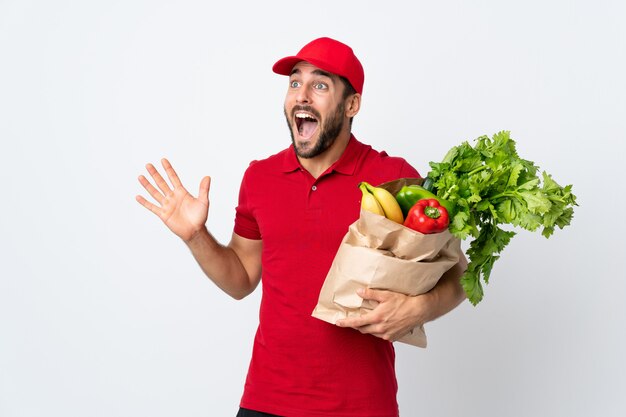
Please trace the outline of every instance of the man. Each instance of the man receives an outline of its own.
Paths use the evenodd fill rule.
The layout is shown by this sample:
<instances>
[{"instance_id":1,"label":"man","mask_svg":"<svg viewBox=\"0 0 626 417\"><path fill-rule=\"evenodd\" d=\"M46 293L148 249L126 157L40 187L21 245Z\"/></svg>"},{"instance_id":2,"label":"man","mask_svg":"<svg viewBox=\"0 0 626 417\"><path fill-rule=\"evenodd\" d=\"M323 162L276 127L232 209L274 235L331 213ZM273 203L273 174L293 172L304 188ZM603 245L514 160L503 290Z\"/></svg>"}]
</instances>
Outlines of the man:
<instances>
[{"instance_id":1,"label":"man","mask_svg":"<svg viewBox=\"0 0 626 417\"><path fill-rule=\"evenodd\" d=\"M319 38L304 46L297 55L279 60L273 67L275 73L290 76L284 109L292 140L290 147L266 159L252 162L245 173L241 185L233 235L228 246L219 244L204 226L208 217L210 177L202 178L197 199L186 191L168 160L161 161L172 188L150 163L147 168L157 188L141 175L139 181L159 205L138 196L137 200L160 217L163 222L187 244L203 271L221 289L238 300L253 292L263 277L260 321L238 416L357 417L398 417L393 342L417 326L447 313L465 298L458 279L465 267L464 260L447 272L435 288L426 294L413 297L387 291L364 289L359 296L380 302L374 310L360 317L341 320L335 326L312 317L322 284L348 226L358 218L360 207L359 181L376 184L402 177L416 177L420 174L403 159L390 156L358 141L351 132L352 119L360 110L364 76L362 66L350 47L331 38Z\"/></svg>"}]
</instances>

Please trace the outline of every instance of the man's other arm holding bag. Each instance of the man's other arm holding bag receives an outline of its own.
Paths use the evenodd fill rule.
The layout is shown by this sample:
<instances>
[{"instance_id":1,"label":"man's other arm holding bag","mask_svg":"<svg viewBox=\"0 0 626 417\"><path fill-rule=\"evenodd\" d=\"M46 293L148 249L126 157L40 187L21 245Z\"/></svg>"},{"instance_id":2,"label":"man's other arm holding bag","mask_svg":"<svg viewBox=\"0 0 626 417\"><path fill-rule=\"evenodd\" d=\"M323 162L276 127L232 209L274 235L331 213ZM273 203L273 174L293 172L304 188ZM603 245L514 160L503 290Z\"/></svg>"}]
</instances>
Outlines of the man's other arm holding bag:
<instances>
[{"instance_id":1,"label":"man's other arm holding bag","mask_svg":"<svg viewBox=\"0 0 626 417\"><path fill-rule=\"evenodd\" d=\"M367 333L386 340L395 341L407 334L414 328L441 317L455 308L465 299L466 295L460 283L460 278L467 266L467 260L462 256L460 261L443 275L436 285L429 291L423 294L411 296L396 292L385 290L378 290L365 288L356 292L363 299L375 301L379 303L374 309L358 317L350 317L336 321L336 325L340 327L352 327L363 333Z\"/></svg>"}]
</instances>

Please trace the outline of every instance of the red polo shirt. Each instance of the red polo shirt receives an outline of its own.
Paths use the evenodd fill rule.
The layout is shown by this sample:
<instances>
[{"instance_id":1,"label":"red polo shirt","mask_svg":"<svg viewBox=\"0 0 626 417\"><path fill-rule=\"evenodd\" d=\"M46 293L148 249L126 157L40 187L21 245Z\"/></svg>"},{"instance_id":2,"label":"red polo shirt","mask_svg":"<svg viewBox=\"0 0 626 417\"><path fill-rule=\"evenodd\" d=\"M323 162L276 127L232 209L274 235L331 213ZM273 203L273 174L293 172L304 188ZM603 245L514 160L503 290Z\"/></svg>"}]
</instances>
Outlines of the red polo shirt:
<instances>
[{"instance_id":1,"label":"red polo shirt","mask_svg":"<svg viewBox=\"0 0 626 417\"><path fill-rule=\"evenodd\" d=\"M418 172L404 160L375 150L352 137L342 157L316 180L299 163L292 147L263 160L252 162L245 173L241 186L234 228L235 233L247 239L263 239L260 321L255 338L252 357L240 406L282 416L307 417L398 417L397 388L394 366L395 355L392 343L348 328L339 328L311 316L324 280L340 243L348 228L359 216L361 192L358 188L358 182L366 181L374 185L401 177L418 177Z\"/></svg>"}]
</instances>

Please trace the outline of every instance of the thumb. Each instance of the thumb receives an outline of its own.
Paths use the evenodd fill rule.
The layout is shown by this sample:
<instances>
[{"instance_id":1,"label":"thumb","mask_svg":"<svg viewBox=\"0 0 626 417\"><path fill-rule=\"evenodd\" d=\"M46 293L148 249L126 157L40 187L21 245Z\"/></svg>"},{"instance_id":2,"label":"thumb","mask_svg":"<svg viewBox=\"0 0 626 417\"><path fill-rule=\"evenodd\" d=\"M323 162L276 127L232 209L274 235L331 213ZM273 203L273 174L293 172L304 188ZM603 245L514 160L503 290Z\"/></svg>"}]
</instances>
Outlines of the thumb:
<instances>
[{"instance_id":1,"label":"thumb","mask_svg":"<svg viewBox=\"0 0 626 417\"><path fill-rule=\"evenodd\" d=\"M361 297L366 300L372 300L380 302L385 301L387 298L388 291L383 290L379 290L368 288L362 288L357 290L357 294Z\"/></svg>"},{"instance_id":2,"label":"thumb","mask_svg":"<svg viewBox=\"0 0 626 417\"><path fill-rule=\"evenodd\" d=\"M205 176L201 181L200 184L198 198L201 201L208 202L208 195L210 187L211 179L209 176Z\"/></svg>"}]
</instances>

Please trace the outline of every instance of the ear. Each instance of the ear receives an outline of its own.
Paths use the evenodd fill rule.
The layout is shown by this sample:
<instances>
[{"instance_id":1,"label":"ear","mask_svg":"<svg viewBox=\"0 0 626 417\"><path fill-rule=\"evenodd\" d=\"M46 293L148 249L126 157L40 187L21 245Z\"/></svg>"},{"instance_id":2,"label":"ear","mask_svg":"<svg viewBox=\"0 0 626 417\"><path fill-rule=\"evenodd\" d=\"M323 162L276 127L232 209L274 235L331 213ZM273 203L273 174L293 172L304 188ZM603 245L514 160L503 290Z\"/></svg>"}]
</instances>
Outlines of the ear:
<instances>
[{"instance_id":1,"label":"ear","mask_svg":"<svg viewBox=\"0 0 626 417\"><path fill-rule=\"evenodd\" d=\"M360 108L361 98L361 94L355 93L346 99L346 103L345 110L346 117L351 118L355 116L359 112Z\"/></svg>"}]
</instances>

